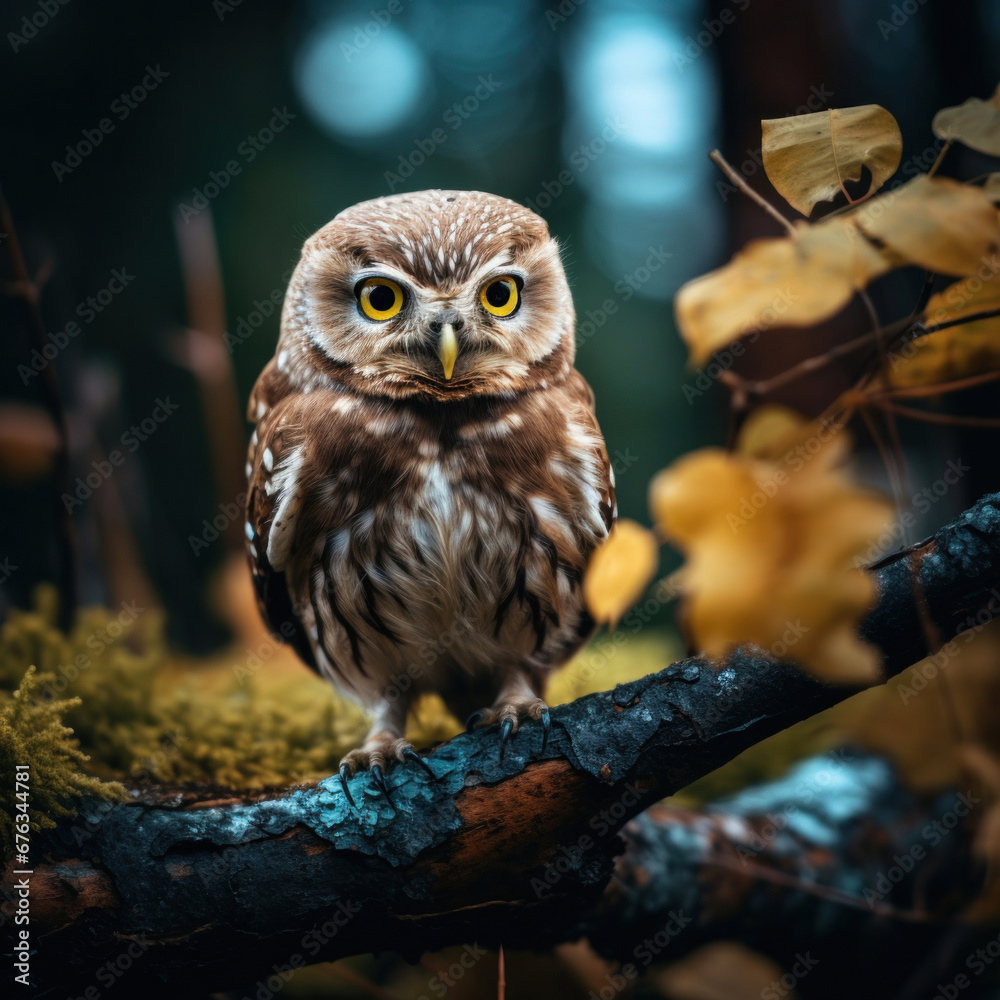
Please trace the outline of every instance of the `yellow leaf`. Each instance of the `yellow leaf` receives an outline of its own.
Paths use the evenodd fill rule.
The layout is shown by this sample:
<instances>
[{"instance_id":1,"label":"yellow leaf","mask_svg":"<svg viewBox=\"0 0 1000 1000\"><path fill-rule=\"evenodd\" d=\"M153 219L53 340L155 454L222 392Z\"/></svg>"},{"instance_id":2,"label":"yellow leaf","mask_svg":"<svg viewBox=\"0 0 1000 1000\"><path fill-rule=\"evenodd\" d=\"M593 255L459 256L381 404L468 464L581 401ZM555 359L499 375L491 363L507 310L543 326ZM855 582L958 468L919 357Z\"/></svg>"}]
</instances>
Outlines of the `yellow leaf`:
<instances>
[{"instance_id":1,"label":"yellow leaf","mask_svg":"<svg viewBox=\"0 0 1000 1000\"><path fill-rule=\"evenodd\" d=\"M621 519L617 523L602 546L592 556L584 581L584 597L589 611L597 622L615 624L637 601L654 575L658 564L659 544L654 534L633 520Z\"/></svg>"},{"instance_id":2,"label":"yellow leaf","mask_svg":"<svg viewBox=\"0 0 1000 1000\"><path fill-rule=\"evenodd\" d=\"M844 181L860 181L863 166L869 168L872 180L867 194L874 193L896 170L901 159L902 141L898 125L890 113L878 105L867 105L762 121L762 155L764 168L771 183L793 207L808 216L817 203L828 201L843 189Z\"/></svg>"},{"instance_id":3,"label":"yellow leaf","mask_svg":"<svg viewBox=\"0 0 1000 1000\"><path fill-rule=\"evenodd\" d=\"M676 321L695 364L704 364L714 351L727 346L741 335L778 326L808 326L828 318L845 306L855 291L892 266L891 260L877 249L849 220L838 218L812 225L801 224L793 237L753 240L725 266L684 285L675 298Z\"/></svg>"},{"instance_id":4,"label":"yellow leaf","mask_svg":"<svg viewBox=\"0 0 1000 1000\"><path fill-rule=\"evenodd\" d=\"M802 416L790 408L771 404L758 408L749 416L741 429L737 442L738 453L753 458L764 459L796 466L799 459L810 459L823 449L834 449L825 459L829 464L837 464L845 458L849 447L848 435L839 433L839 427L833 423L817 420L806 422Z\"/></svg>"},{"instance_id":5,"label":"yellow leaf","mask_svg":"<svg viewBox=\"0 0 1000 1000\"><path fill-rule=\"evenodd\" d=\"M947 328L904 345L895 351L891 362L890 380L893 387L903 388L933 385L1000 368L1000 317L991 317ZM1000 309L1000 261L994 259L982 266L979 272L953 284L929 299L924 316L924 324L929 327L949 322L977 313Z\"/></svg>"},{"instance_id":6,"label":"yellow leaf","mask_svg":"<svg viewBox=\"0 0 1000 1000\"><path fill-rule=\"evenodd\" d=\"M946 140L958 141L971 148L989 155L1000 156L1000 85L991 98L985 101L977 98L970 98L960 105L943 109L936 113L932 122L932 129L935 135Z\"/></svg>"},{"instance_id":7,"label":"yellow leaf","mask_svg":"<svg viewBox=\"0 0 1000 1000\"><path fill-rule=\"evenodd\" d=\"M682 572L686 618L694 643L712 658L722 657L739 645L753 643L780 658L792 659L819 676L846 682L874 681L878 675L878 654L857 637L855 627L876 596L873 579L853 564L888 527L892 507L881 498L855 487L836 465L842 453L837 432L817 427L812 437L803 438L778 461L757 459L709 448L688 455L657 476L651 485L651 504L658 527L688 557Z\"/></svg>"},{"instance_id":8,"label":"yellow leaf","mask_svg":"<svg viewBox=\"0 0 1000 1000\"><path fill-rule=\"evenodd\" d=\"M883 241L905 261L938 273L958 276L973 275L987 258L1000 248L1000 225L996 209L982 189L947 179L920 175L896 190L880 196L850 213L858 226L871 237Z\"/></svg>"}]
</instances>

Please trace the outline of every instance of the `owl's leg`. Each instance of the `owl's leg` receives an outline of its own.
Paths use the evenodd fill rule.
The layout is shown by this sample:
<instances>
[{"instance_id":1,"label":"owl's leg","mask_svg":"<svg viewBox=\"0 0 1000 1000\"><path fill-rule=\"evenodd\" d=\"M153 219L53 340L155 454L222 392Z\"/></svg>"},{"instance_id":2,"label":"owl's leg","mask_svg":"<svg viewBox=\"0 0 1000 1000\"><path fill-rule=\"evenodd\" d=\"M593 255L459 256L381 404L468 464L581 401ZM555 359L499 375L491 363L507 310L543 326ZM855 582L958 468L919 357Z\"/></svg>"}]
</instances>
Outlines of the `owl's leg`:
<instances>
[{"instance_id":1,"label":"owl's leg","mask_svg":"<svg viewBox=\"0 0 1000 1000\"><path fill-rule=\"evenodd\" d=\"M545 702L530 685L526 676L521 672L515 672L507 677L492 707L475 711L467 721L467 730L497 724L500 728L500 759L503 760L508 740L519 729L519 721L526 717L542 722L542 753L545 749L551 724L549 709Z\"/></svg>"},{"instance_id":2,"label":"owl's leg","mask_svg":"<svg viewBox=\"0 0 1000 1000\"><path fill-rule=\"evenodd\" d=\"M393 763L415 762L424 769L431 778L437 777L430 767L405 738L405 726L409 703L407 699L399 698L394 701L383 699L377 707L372 726L361 747L347 753L341 760L339 770L340 783L350 804L357 808L347 781L359 770L369 771L375 784L386 798L391 801L385 774Z\"/></svg>"}]
</instances>

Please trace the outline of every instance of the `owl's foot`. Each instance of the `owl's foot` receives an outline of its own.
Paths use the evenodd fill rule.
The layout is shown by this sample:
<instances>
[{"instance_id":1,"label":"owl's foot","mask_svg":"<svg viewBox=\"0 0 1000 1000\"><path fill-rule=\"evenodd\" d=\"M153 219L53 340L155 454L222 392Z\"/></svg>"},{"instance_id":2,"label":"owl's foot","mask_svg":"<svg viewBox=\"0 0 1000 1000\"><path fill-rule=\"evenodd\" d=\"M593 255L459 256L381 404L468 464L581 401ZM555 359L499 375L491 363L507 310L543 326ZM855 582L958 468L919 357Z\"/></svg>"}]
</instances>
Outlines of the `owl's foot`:
<instances>
[{"instance_id":1,"label":"owl's foot","mask_svg":"<svg viewBox=\"0 0 1000 1000\"><path fill-rule=\"evenodd\" d=\"M533 697L503 697L491 707L478 710L469 717L466 724L467 731L496 724L500 727L500 746L499 757L502 762L510 736L518 731L520 721L526 717L542 723L542 745L541 752L545 753L551 722L549 708L541 698Z\"/></svg>"},{"instance_id":2,"label":"owl's foot","mask_svg":"<svg viewBox=\"0 0 1000 1000\"><path fill-rule=\"evenodd\" d=\"M437 777L429 765L415 750L407 740L383 733L367 739L362 747L349 752L340 760L339 777L342 788L352 807L357 808L347 781L359 770L370 772L373 781L388 801L392 803L386 778L387 771L394 763L415 762L433 779Z\"/></svg>"}]
</instances>

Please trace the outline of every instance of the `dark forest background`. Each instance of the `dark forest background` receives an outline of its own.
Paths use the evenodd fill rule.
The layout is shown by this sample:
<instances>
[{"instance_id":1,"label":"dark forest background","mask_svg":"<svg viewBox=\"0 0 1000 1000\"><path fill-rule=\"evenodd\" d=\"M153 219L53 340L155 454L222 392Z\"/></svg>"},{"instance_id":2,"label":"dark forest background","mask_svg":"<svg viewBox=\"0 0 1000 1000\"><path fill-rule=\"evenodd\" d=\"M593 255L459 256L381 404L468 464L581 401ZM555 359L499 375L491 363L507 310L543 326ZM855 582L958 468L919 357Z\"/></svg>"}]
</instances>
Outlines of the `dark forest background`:
<instances>
[{"instance_id":1,"label":"dark forest background","mask_svg":"<svg viewBox=\"0 0 1000 1000\"><path fill-rule=\"evenodd\" d=\"M646 489L651 475L685 450L725 440L728 396L716 380L690 371L673 325L671 299L680 283L724 261L746 239L777 232L772 220L728 189L705 155L717 145L757 189L773 194L758 164L761 118L867 103L881 103L897 117L904 137L903 165L930 166L935 149L929 121L938 108L993 93L1000 71L1000 4L983 0L801 3L795 0L665 3L637 0L446 2L439 0L277 3L182 0L167 4L11 1L0 12L0 178L31 274L47 275L40 301L46 332L55 339L74 320L80 328L53 360L71 434L70 487L117 450L123 462L72 510L78 536L81 600L113 604L122 579L139 577L166 607L172 640L192 650L209 650L226 639L224 626L204 612L206 584L225 553L223 544L192 545L238 488L238 473L221 473L207 424L233 418L276 342L280 295L304 238L349 204L395 191L447 187L490 190L537 207L562 243L580 320L578 365L597 393L599 415L617 470L622 514L646 521ZM26 605L37 582L55 577L52 481L36 443L48 440L41 378L27 372L36 347L21 299L0 297L0 553L5 604ZM212 393L194 374L190 281L185 282L178 241L199 226L201 248L214 226L231 360ZM934 455L992 455L973 431L917 425L905 440L915 483L935 480ZM927 517L935 525L1000 483L997 462L979 462ZM758 343L738 364L777 370L802 353L795 330ZM819 383L802 381L785 401L814 412L840 384L834 365ZM863 330L866 317L853 307L827 325L831 343ZM968 177L985 169L970 150L954 149L943 171ZM970 412L995 413L993 386L961 397ZM905 314L917 285L876 303L893 315ZM227 469L243 469L242 441L224 435Z\"/></svg>"}]
</instances>

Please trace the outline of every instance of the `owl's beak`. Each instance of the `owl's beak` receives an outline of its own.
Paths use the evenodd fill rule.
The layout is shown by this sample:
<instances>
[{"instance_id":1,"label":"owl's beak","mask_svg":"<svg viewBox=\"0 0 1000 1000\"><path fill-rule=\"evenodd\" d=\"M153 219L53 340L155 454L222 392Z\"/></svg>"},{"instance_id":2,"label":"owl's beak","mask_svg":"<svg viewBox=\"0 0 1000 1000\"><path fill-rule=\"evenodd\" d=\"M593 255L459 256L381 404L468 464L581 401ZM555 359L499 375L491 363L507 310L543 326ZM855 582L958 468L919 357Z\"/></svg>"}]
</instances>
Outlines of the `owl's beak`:
<instances>
[{"instance_id":1,"label":"owl's beak","mask_svg":"<svg viewBox=\"0 0 1000 1000\"><path fill-rule=\"evenodd\" d=\"M451 323L445 323L441 329L437 351L443 366L445 380L451 379L458 354L458 344L454 329Z\"/></svg>"}]
</instances>

